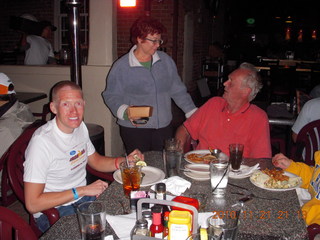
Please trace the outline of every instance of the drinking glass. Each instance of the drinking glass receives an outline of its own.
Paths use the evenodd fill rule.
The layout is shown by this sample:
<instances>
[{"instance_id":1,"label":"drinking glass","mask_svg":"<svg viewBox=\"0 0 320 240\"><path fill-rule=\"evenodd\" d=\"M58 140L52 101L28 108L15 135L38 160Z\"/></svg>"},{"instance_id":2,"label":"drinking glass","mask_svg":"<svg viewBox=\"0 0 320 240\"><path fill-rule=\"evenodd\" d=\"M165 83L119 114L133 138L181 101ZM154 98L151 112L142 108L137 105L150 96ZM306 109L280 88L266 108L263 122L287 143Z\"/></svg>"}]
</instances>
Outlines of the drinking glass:
<instances>
[{"instance_id":1,"label":"drinking glass","mask_svg":"<svg viewBox=\"0 0 320 240\"><path fill-rule=\"evenodd\" d=\"M166 174L167 177L175 176L179 176L180 174L180 170L182 155L181 143L180 141L173 138L172 138L165 140L165 147L163 153L164 167Z\"/></svg>"},{"instance_id":2,"label":"drinking glass","mask_svg":"<svg viewBox=\"0 0 320 240\"><path fill-rule=\"evenodd\" d=\"M141 166L135 165L128 165L127 162L123 162L120 164L120 168L122 179L123 187L125 195L130 196L130 192L138 190L140 188L141 180Z\"/></svg>"},{"instance_id":3,"label":"drinking glass","mask_svg":"<svg viewBox=\"0 0 320 240\"><path fill-rule=\"evenodd\" d=\"M229 145L230 159L231 167L231 171L235 172L239 172L240 171L240 167L243 159L243 155L244 145L242 144L234 143L236 144L231 144Z\"/></svg>"},{"instance_id":4,"label":"drinking glass","mask_svg":"<svg viewBox=\"0 0 320 240\"><path fill-rule=\"evenodd\" d=\"M222 216L216 216L216 215L209 217L207 221L208 223L208 233L212 236L211 240L235 240L237 235L238 228L239 222L239 218L240 210L236 210L232 211L224 211L226 215Z\"/></svg>"},{"instance_id":5,"label":"drinking glass","mask_svg":"<svg viewBox=\"0 0 320 240\"><path fill-rule=\"evenodd\" d=\"M210 175L211 185L213 193L216 197L223 197L225 193L227 185L228 180L229 168L229 160L227 156L225 155L220 154L218 158L210 162Z\"/></svg>"},{"instance_id":6,"label":"drinking glass","mask_svg":"<svg viewBox=\"0 0 320 240\"><path fill-rule=\"evenodd\" d=\"M213 236L209 234L207 234L207 238L204 238L203 235L202 237L200 233L196 233L198 234L193 234L189 236L186 240L214 240Z\"/></svg>"},{"instance_id":7,"label":"drinking glass","mask_svg":"<svg viewBox=\"0 0 320 240\"><path fill-rule=\"evenodd\" d=\"M77 213L80 225L81 232L82 236L82 240L104 240L106 227L106 212L104 203L100 201L89 201L80 204L77 209Z\"/></svg>"}]
</instances>

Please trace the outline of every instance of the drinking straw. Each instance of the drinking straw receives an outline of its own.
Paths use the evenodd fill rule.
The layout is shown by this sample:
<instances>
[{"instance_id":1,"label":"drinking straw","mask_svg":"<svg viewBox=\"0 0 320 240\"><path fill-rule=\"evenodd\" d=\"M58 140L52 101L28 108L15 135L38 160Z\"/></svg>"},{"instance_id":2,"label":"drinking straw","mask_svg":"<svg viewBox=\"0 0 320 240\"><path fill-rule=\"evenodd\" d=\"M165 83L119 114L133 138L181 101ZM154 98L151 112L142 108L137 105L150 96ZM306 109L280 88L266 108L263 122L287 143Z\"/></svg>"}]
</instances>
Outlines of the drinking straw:
<instances>
[{"instance_id":1,"label":"drinking straw","mask_svg":"<svg viewBox=\"0 0 320 240\"><path fill-rule=\"evenodd\" d=\"M127 156L127 154L125 154L125 158L126 160L127 166L129 166L129 162Z\"/></svg>"}]
</instances>

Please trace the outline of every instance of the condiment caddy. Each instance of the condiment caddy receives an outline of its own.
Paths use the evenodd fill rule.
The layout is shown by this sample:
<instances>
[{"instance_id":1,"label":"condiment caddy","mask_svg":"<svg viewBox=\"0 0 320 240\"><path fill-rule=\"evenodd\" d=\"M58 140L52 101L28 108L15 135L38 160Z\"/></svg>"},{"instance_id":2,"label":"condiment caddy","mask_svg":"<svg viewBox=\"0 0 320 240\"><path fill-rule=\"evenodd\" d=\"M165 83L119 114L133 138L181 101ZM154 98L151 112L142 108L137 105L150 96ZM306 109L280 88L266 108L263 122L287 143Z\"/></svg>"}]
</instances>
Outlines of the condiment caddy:
<instances>
[{"instance_id":1,"label":"condiment caddy","mask_svg":"<svg viewBox=\"0 0 320 240\"><path fill-rule=\"evenodd\" d=\"M192 220L192 234L193 234L197 233L198 227L198 211L194 206L183 203L165 200L143 198L138 200L137 205L137 220L143 219L143 212L142 205L146 203L151 204L157 204L167 206L171 206L187 210L189 210L193 213ZM136 240L146 240L163 239L161 238L157 238L148 236L134 235L133 235L131 239Z\"/></svg>"}]
</instances>

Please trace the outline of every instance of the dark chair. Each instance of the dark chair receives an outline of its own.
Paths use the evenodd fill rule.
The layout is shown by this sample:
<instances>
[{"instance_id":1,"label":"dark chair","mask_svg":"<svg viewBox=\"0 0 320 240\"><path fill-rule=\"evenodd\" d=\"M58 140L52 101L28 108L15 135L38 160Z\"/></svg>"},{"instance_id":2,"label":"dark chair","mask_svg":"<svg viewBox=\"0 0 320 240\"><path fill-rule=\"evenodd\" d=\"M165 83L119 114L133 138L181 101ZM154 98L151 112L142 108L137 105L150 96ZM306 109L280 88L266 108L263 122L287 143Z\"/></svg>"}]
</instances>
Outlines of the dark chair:
<instances>
[{"instance_id":1,"label":"dark chair","mask_svg":"<svg viewBox=\"0 0 320 240\"><path fill-rule=\"evenodd\" d=\"M92 168L87 164L86 168L87 172L88 173L92 175L94 177L96 177L103 180L107 181L109 184L113 182L114 181L113 174L114 173L106 173L97 171ZM94 180L88 180L91 182Z\"/></svg>"},{"instance_id":2,"label":"dark chair","mask_svg":"<svg viewBox=\"0 0 320 240\"><path fill-rule=\"evenodd\" d=\"M292 154L291 158L295 160L301 161L304 161L307 165L315 166L314 155L314 153L318 150L319 150L320 143L318 139L317 138L317 134L320 138L320 120L316 120L316 121L311 122L302 128L299 132L297 136L297 140L295 145L294 145ZM320 225L316 224L312 224L307 227L307 228L309 236L309 239L313 240L316 235L320 233ZM303 160L302 155L303 149L305 149L305 159Z\"/></svg>"},{"instance_id":3,"label":"dark chair","mask_svg":"<svg viewBox=\"0 0 320 240\"><path fill-rule=\"evenodd\" d=\"M18 240L35 240L39 239L37 237L27 222L24 221L19 215L7 208L3 207L0 206L0 239L9 240L13 239Z\"/></svg>"},{"instance_id":4,"label":"dark chair","mask_svg":"<svg viewBox=\"0 0 320 240\"><path fill-rule=\"evenodd\" d=\"M24 171L23 164L25 160L25 151L27 147L32 136L36 129L43 125L46 121L37 120L25 129L23 133L18 137L14 143L10 146L6 162L7 162L7 166L8 178L11 186L15 194L20 201L25 205L24 190L23 175ZM58 210L54 208L52 208L41 212L47 215L50 225L52 225L60 218ZM87 170L94 175L99 177L112 183L113 179L112 174L106 173L97 172L87 165ZM36 225L35 221L32 214L29 214L29 223L38 237L42 234Z\"/></svg>"},{"instance_id":5,"label":"dark chair","mask_svg":"<svg viewBox=\"0 0 320 240\"><path fill-rule=\"evenodd\" d=\"M314 153L319 150L320 142L318 138L319 136L320 138L320 120L315 120L317 121L310 122L299 131L296 142L292 147L291 158L295 160L296 161L300 161L304 162L308 165L310 165L314 166L315 164L314 157ZM305 150L305 158L303 159L302 153L304 148Z\"/></svg>"},{"instance_id":6,"label":"dark chair","mask_svg":"<svg viewBox=\"0 0 320 240\"><path fill-rule=\"evenodd\" d=\"M48 119L47 120L47 115L50 114L50 119L53 119L54 118L54 114L50 111L50 103L46 103L48 104L44 104L43 107L42 112L40 113L33 113L33 114L36 118L40 118L43 121L47 121Z\"/></svg>"},{"instance_id":7,"label":"dark chair","mask_svg":"<svg viewBox=\"0 0 320 240\"><path fill-rule=\"evenodd\" d=\"M45 123L45 121L37 120L25 129L23 133L18 137L14 143L10 146L7 158L7 166L8 178L11 186L15 194L20 201L25 205L24 190L23 173L24 171L23 164L25 160L25 151L32 136L36 129ZM59 215L58 211L54 208L46 210L42 212L47 215L47 216L51 225L55 223L59 219ZM38 237L42 234L38 228L36 224L32 214L29 214L29 223L32 229Z\"/></svg>"},{"instance_id":8,"label":"dark chair","mask_svg":"<svg viewBox=\"0 0 320 240\"><path fill-rule=\"evenodd\" d=\"M1 182L1 190L0 205L3 206L8 206L13 203L16 199L15 195L12 191L7 175L6 164L6 160L8 155L8 151L6 151L0 159L0 171L2 171Z\"/></svg>"},{"instance_id":9,"label":"dark chair","mask_svg":"<svg viewBox=\"0 0 320 240\"><path fill-rule=\"evenodd\" d=\"M86 123L86 125L88 129L90 139L95 148L97 153L104 156L105 155L105 151L104 144L105 146L104 137L104 128L101 126L97 124L90 123ZM106 173L97 171L92 168L87 164L86 168L87 172L87 182L90 183L98 179L102 179L110 183L114 182L113 173Z\"/></svg>"},{"instance_id":10,"label":"dark chair","mask_svg":"<svg viewBox=\"0 0 320 240\"><path fill-rule=\"evenodd\" d=\"M319 234L320 234L320 225L316 224L312 224L308 226L307 229L309 237L309 240L314 240L315 236Z\"/></svg>"}]
</instances>

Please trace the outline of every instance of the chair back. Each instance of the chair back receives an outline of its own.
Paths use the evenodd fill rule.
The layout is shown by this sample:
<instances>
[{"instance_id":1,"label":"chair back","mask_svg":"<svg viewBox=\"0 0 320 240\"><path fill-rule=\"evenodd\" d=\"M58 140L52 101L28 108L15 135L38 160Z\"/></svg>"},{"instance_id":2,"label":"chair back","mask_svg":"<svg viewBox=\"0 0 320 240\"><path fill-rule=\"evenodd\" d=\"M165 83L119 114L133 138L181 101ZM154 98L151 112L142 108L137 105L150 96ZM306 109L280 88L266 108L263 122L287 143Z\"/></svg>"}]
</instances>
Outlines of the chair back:
<instances>
[{"instance_id":1,"label":"chair back","mask_svg":"<svg viewBox=\"0 0 320 240\"><path fill-rule=\"evenodd\" d=\"M7 159L7 168L8 178L12 189L19 201L21 201L25 206L24 188L24 184L23 179L24 169L23 164L25 160L25 151L27 147L32 136L36 129L43 125L45 122L41 120L37 120L27 127L20 136L16 139L14 143L10 146ZM36 225L35 221L32 214L29 214L29 223L31 227L34 232L38 237L42 234Z\"/></svg>"},{"instance_id":2,"label":"chair back","mask_svg":"<svg viewBox=\"0 0 320 240\"><path fill-rule=\"evenodd\" d=\"M24 192L24 186L23 177L24 169L23 164L25 160L25 151L34 132L38 128L46 122L37 120L26 128L23 132L10 147L8 156L7 161L7 169L9 181L14 192L19 200L23 203L25 203Z\"/></svg>"},{"instance_id":3,"label":"chair back","mask_svg":"<svg viewBox=\"0 0 320 240\"><path fill-rule=\"evenodd\" d=\"M314 153L320 149L320 120L317 120L309 123L300 130L297 136L296 145L296 149L293 158L294 159L298 161L303 159L302 155L303 153L303 149L305 149L305 155L304 162L309 165L315 165L314 157Z\"/></svg>"},{"instance_id":4,"label":"chair back","mask_svg":"<svg viewBox=\"0 0 320 240\"><path fill-rule=\"evenodd\" d=\"M35 240L39 239L37 237L31 228L25 220L17 214L11 210L5 207L0 206L0 239L11 240L11 239L20 240Z\"/></svg>"}]
</instances>

